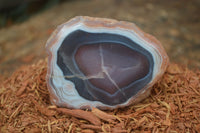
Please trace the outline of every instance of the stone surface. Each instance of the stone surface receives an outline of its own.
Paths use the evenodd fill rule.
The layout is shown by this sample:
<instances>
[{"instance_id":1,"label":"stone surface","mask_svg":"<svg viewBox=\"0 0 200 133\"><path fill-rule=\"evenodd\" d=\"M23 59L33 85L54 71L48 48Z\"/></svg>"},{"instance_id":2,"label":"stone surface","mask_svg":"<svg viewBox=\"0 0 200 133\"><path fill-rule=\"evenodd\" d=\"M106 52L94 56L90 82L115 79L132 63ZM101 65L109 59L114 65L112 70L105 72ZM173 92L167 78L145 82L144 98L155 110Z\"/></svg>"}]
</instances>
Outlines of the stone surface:
<instances>
[{"instance_id":1,"label":"stone surface","mask_svg":"<svg viewBox=\"0 0 200 133\"><path fill-rule=\"evenodd\" d=\"M80 70L88 77L92 77L92 78L88 80L96 87L102 89L111 94L113 94L120 88L122 88L139 79L143 78L149 71L149 66L148 59L143 55L127 47L117 44L97 44L90 46L91 45L86 45L79 48L75 55L76 63L77 63Z\"/></svg>"},{"instance_id":2,"label":"stone surface","mask_svg":"<svg viewBox=\"0 0 200 133\"><path fill-rule=\"evenodd\" d=\"M128 106L128 105L137 103L145 98L150 94L151 86L160 79L168 66L169 60L167 55L161 43L154 37L148 34L143 31L133 23L112 19L92 17L82 16L77 16L64 23L58 26L58 27L49 38L46 45L46 49L48 53L48 58L47 85L51 95L51 100L53 104L63 107L89 109L96 107L103 109L111 109Z\"/></svg>"}]
</instances>

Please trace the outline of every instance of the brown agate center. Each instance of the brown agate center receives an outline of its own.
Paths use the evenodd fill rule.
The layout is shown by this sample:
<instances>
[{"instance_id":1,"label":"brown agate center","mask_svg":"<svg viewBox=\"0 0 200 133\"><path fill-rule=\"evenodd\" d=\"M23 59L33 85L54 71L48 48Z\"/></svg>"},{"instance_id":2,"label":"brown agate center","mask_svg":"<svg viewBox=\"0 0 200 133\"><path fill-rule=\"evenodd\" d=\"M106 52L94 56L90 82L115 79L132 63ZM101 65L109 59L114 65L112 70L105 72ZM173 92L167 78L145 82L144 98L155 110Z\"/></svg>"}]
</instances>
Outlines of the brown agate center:
<instances>
[{"instance_id":1,"label":"brown agate center","mask_svg":"<svg viewBox=\"0 0 200 133\"><path fill-rule=\"evenodd\" d=\"M125 87L132 83L133 82L142 78L149 73L149 63L147 58L142 54L128 47L121 44L109 43L101 43L99 44L87 45L83 45L78 48L75 54L75 60L78 66L81 71L85 76L86 79L89 79L90 83L94 86L103 90L111 94L113 94L121 88Z\"/></svg>"}]
</instances>

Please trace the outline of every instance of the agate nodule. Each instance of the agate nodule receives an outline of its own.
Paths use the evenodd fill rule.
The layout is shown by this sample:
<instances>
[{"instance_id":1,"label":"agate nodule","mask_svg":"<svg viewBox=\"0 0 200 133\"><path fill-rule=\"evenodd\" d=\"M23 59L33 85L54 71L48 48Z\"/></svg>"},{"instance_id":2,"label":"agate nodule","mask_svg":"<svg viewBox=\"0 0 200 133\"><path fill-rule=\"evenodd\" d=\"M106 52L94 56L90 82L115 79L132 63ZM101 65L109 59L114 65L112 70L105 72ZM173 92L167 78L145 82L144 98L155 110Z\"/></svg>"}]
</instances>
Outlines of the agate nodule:
<instances>
[{"instance_id":1,"label":"agate nodule","mask_svg":"<svg viewBox=\"0 0 200 133\"><path fill-rule=\"evenodd\" d=\"M46 46L49 56L48 62L47 83L52 103L60 107L77 108L86 108L97 107L103 109L110 109L127 106L134 103L138 102L146 97L150 94L151 86L162 76L168 64L168 57L160 42L150 35L140 30L135 24L127 22L110 19L86 17L76 17L61 25L56 29L47 42Z\"/></svg>"}]
</instances>

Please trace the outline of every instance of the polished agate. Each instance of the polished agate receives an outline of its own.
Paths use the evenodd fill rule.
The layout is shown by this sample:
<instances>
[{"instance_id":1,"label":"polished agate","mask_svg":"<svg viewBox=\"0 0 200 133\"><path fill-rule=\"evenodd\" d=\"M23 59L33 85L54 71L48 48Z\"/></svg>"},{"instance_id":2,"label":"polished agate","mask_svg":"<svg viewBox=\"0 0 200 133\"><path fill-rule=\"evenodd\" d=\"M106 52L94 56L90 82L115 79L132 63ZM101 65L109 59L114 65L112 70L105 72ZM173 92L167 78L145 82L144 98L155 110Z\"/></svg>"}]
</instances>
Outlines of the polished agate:
<instances>
[{"instance_id":1,"label":"polished agate","mask_svg":"<svg viewBox=\"0 0 200 133\"><path fill-rule=\"evenodd\" d=\"M48 63L47 84L50 94L51 102L56 105L62 107L88 109L95 107L103 109L112 109L127 106L138 102L147 97L150 93L151 87L156 81L160 79L166 68L168 63L168 56L159 41L158 41L152 36L142 31L132 23L103 18L81 17L76 17L61 25L56 29L47 42L46 46L49 56Z\"/></svg>"}]
</instances>

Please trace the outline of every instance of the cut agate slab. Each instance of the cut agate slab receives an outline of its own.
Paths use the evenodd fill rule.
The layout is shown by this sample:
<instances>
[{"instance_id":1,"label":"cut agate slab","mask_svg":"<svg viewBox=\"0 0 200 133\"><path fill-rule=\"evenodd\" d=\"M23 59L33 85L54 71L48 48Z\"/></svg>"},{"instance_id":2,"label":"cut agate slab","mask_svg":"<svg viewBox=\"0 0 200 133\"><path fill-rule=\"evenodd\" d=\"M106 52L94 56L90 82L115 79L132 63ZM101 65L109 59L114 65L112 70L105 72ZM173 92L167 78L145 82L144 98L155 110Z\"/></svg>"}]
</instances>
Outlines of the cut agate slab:
<instances>
[{"instance_id":1,"label":"cut agate slab","mask_svg":"<svg viewBox=\"0 0 200 133\"><path fill-rule=\"evenodd\" d=\"M160 42L150 35L140 30L135 24L127 22L110 19L100 18L85 17L79 16L81 17L76 17L61 25L56 29L47 42L46 46L49 57L48 60L47 85L50 93L51 102L60 107L87 109L94 107L102 109L111 109L128 106L128 105L136 103L147 97L150 93L152 85L159 80L165 71L168 64L168 57Z\"/></svg>"}]
</instances>

